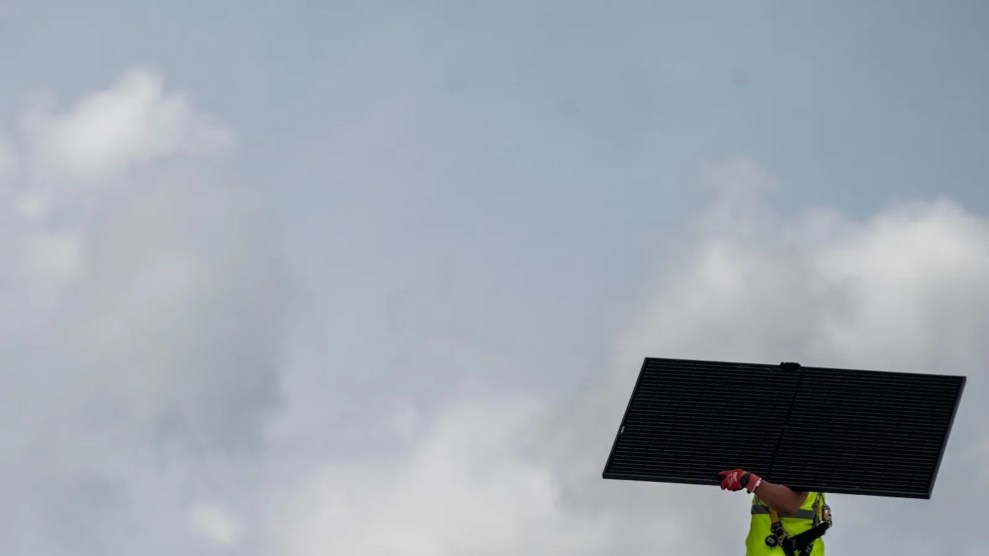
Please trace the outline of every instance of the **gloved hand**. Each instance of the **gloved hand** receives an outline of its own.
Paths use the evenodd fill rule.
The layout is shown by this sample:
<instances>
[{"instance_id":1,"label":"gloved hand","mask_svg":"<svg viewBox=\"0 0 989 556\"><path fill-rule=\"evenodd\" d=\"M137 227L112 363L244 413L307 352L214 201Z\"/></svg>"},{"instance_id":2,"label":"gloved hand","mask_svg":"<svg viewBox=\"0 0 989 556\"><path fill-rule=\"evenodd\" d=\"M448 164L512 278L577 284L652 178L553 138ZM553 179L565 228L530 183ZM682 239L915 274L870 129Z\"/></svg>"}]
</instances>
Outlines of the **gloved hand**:
<instances>
[{"instance_id":1,"label":"gloved hand","mask_svg":"<svg viewBox=\"0 0 989 556\"><path fill-rule=\"evenodd\" d=\"M742 469L724 470L719 473L723 478L721 485L722 490L738 491L744 488L751 494L761 482L763 480L758 476Z\"/></svg>"}]
</instances>

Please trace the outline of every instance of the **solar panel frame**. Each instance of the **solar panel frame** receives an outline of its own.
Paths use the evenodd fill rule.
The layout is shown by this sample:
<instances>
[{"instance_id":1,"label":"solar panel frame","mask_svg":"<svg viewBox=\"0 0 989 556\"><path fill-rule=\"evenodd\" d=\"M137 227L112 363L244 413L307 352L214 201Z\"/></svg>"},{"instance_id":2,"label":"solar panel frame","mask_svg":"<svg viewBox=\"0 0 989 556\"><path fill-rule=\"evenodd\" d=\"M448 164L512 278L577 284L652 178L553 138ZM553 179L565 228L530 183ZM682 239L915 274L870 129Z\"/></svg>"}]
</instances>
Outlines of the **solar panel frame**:
<instances>
[{"instance_id":1,"label":"solar panel frame","mask_svg":"<svg viewBox=\"0 0 989 556\"><path fill-rule=\"evenodd\" d=\"M740 467L800 490L821 490L826 492L930 499L967 379L962 376L829 368L646 357L642 365L603 471L605 479L651 481L709 485L718 483L717 470ZM860 456L846 453L845 442L866 453L878 442L890 450L901 450L905 459ZM778 404L766 404L762 398L738 390L743 382L753 388L771 387ZM862 384L871 385L876 404L865 403L863 395L848 390ZM937 411L896 421L911 408ZM672 400L664 390L673 390L683 398ZM808 430L816 436L808 445ZM818 409L814 396L822 397ZM864 431L857 437L848 431ZM683 456L688 451L694 462Z\"/></svg>"}]
</instances>

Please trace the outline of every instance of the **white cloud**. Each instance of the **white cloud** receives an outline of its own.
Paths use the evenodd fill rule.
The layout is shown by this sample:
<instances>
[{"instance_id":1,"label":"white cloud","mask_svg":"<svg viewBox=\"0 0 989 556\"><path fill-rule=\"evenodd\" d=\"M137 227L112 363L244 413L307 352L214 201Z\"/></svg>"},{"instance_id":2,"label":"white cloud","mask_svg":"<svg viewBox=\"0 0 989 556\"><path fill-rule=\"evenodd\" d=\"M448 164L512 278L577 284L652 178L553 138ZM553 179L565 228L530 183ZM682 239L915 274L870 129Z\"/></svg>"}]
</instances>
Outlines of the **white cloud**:
<instances>
[{"instance_id":1,"label":"white cloud","mask_svg":"<svg viewBox=\"0 0 989 556\"><path fill-rule=\"evenodd\" d=\"M209 115L195 110L188 95L181 92L165 93L164 79L156 70L138 69L127 73L109 89L83 98L66 113L58 114L42 107L22 117L22 128L29 139L34 158L34 171L41 176L90 180L104 180L130 167L147 163L153 160L178 155L198 155L211 154L230 145L234 136Z\"/></svg>"},{"instance_id":2,"label":"white cloud","mask_svg":"<svg viewBox=\"0 0 989 556\"><path fill-rule=\"evenodd\" d=\"M229 512L210 502L201 500L196 500L189 509L189 520L192 527L198 532L210 540L226 547L232 547L236 545L242 534L242 525Z\"/></svg>"},{"instance_id":3,"label":"white cloud","mask_svg":"<svg viewBox=\"0 0 989 556\"><path fill-rule=\"evenodd\" d=\"M831 312L825 332L837 351L850 358L896 365L908 365L917 370L922 366L934 365L979 345L989 309L989 223L946 201L897 207L875 218L864 227L854 241L844 240L821 246L816 255L817 271L834 287L843 289L845 303Z\"/></svg>"},{"instance_id":4,"label":"white cloud","mask_svg":"<svg viewBox=\"0 0 989 556\"><path fill-rule=\"evenodd\" d=\"M183 155L208 155L232 141L232 135L206 114L194 111L188 95L166 92L157 73L137 69L106 90L89 95L64 114L42 111L22 117L26 125L3 152L23 155L7 164L32 172L15 172L0 188L0 340L1 376L7 385L0 394L0 421L4 422L0 459L8 464L0 482L9 502L0 512L0 552L6 554L145 553L148 544L170 553L189 553L196 540L184 513L203 491L216 494L225 477L236 474L238 458L259 451L263 422L276 407L283 329L291 299L257 191L217 180L206 156L193 161ZM221 544L236 542L244 525L200 503L187 518Z\"/></svg>"},{"instance_id":5,"label":"white cloud","mask_svg":"<svg viewBox=\"0 0 989 556\"><path fill-rule=\"evenodd\" d=\"M989 295L989 222L946 200L891 207L862 224L823 209L783 218L755 205L760 218L751 218L751 210L708 225L681 250L688 260L678 262L681 272L663 272L653 290L643 300L647 308L621 341L621 368L629 368L643 352L769 360L786 354L836 362L924 369L936 358L978 349L977 332L986 324Z\"/></svg>"},{"instance_id":6,"label":"white cloud","mask_svg":"<svg viewBox=\"0 0 989 556\"><path fill-rule=\"evenodd\" d=\"M525 553L540 554L599 554L607 552L608 522L575 515L563 504L559 479L551 465L526 456L526 448L540 428L542 410L524 402L477 400L447 408L408 454L396 460L331 462L303 482L277 524L275 553L297 556L331 553L373 555L440 555Z\"/></svg>"}]
</instances>

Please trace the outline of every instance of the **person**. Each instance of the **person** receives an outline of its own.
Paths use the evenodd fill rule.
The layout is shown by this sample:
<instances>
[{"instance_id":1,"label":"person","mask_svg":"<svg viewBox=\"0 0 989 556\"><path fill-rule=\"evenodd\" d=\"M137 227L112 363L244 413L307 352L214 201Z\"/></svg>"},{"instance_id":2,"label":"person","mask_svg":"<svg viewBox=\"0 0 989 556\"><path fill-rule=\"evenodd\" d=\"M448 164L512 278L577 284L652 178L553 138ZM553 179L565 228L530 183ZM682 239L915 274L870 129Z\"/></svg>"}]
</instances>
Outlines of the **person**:
<instances>
[{"instance_id":1,"label":"person","mask_svg":"<svg viewBox=\"0 0 989 556\"><path fill-rule=\"evenodd\" d=\"M753 496L750 526L746 542L746 556L810 556L825 556L824 540L821 536L831 526L831 515L823 492L796 491L784 485L773 483L743 469L720 471L722 490L737 491L744 489Z\"/></svg>"}]
</instances>

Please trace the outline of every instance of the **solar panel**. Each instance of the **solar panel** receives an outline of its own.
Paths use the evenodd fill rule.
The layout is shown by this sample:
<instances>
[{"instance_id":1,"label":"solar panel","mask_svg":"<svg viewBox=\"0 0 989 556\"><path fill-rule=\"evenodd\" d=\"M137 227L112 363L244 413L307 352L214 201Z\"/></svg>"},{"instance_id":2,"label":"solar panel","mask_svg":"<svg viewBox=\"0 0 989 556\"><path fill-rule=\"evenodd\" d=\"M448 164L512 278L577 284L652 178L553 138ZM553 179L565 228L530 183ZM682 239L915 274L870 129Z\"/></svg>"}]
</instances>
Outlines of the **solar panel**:
<instances>
[{"instance_id":1,"label":"solar panel","mask_svg":"<svg viewBox=\"0 0 989 556\"><path fill-rule=\"evenodd\" d=\"M794 489L840 493L929 499L964 387L966 377L942 375L808 367L786 363L777 365L657 358L645 359L603 473L603 478L712 485L719 484L718 471L740 467Z\"/></svg>"}]
</instances>

